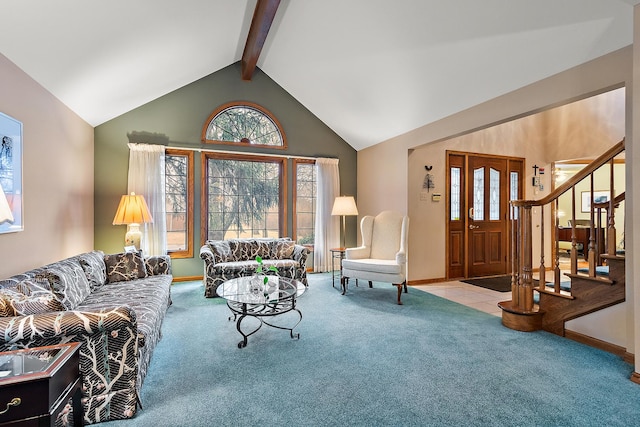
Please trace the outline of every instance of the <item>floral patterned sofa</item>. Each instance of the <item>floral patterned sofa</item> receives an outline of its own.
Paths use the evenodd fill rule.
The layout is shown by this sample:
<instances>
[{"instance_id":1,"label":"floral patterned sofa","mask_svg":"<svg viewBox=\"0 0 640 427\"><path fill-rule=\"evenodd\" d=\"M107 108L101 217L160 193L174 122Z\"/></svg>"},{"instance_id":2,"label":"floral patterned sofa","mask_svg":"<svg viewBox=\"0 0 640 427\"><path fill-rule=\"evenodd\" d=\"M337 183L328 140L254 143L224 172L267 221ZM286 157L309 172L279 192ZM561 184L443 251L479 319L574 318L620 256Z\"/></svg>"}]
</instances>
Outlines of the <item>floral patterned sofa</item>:
<instances>
[{"instance_id":1,"label":"floral patterned sofa","mask_svg":"<svg viewBox=\"0 0 640 427\"><path fill-rule=\"evenodd\" d=\"M306 261L309 252L307 248L288 238L255 238L249 239L207 240L200 250L200 256L204 261L204 277L205 297L215 297L217 287L226 280L243 276L253 275L258 267L257 256L262 257L264 267L275 266L279 276L291 278L301 281L306 287L308 285L306 274Z\"/></svg>"},{"instance_id":2,"label":"floral patterned sofa","mask_svg":"<svg viewBox=\"0 0 640 427\"><path fill-rule=\"evenodd\" d=\"M85 424L133 417L140 402L139 393L154 349L161 336L161 323L170 304L171 261L168 256L143 258L137 253L105 255L102 251L93 251L62 260L0 281L0 351L4 351L70 342L80 342L80 370L82 377L82 400ZM73 417L64 411L55 425L67 425Z\"/></svg>"}]
</instances>

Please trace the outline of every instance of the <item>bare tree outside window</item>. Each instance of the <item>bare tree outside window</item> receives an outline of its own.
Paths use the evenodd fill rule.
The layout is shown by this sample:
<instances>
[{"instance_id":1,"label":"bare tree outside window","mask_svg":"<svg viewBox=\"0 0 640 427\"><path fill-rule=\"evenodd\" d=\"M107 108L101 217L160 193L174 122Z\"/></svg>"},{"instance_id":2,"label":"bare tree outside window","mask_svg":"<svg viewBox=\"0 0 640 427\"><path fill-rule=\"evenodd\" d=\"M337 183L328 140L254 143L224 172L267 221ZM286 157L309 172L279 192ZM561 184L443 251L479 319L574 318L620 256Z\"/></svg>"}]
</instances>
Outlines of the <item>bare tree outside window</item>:
<instances>
[{"instance_id":1,"label":"bare tree outside window","mask_svg":"<svg viewBox=\"0 0 640 427\"><path fill-rule=\"evenodd\" d=\"M279 237L280 229L280 211L279 207L280 197L281 161L266 161L238 160L215 158L207 158L207 208L207 228L208 232L207 239L217 240L233 238L254 237Z\"/></svg>"},{"instance_id":2,"label":"bare tree outside window","mask_svg":"<svg viewBox=\"0 0 640 427\"><path fill-rule=\"evenodd\" d=\"M167 149L165 155L165 201L167 232L167 250L174 257L192 257L193 245L193 217L189 215L193 210L193 152L185 150Z\"/></svg>"},{"instance_id":3,"label":"bare tree outside window","mask_svg":"<svg viewBox=\"0 0 640 427\"><path fill-rule=\"evenodd\" d=\"M203 142L208 143L263 146L274 148L286 148L286 139L279 123L267 110L255 104L239 103L230 103L220 107L211 114L203 131L202 138Z\"/></svg>"},{"instance_id":4,"label":"bare tree outside window","mask_svg":"<svg viewBox=\"0 0 640 427\"><path fill-rule=\"evenodd\" d=\"M296 202L296 239L299 244L308 245L313 245L315 237L314 235L315 221L316 190L316 177L315 164L312 162L306 162L296 161L296 185L295 192Z\"/></svg>"}]
</instances>

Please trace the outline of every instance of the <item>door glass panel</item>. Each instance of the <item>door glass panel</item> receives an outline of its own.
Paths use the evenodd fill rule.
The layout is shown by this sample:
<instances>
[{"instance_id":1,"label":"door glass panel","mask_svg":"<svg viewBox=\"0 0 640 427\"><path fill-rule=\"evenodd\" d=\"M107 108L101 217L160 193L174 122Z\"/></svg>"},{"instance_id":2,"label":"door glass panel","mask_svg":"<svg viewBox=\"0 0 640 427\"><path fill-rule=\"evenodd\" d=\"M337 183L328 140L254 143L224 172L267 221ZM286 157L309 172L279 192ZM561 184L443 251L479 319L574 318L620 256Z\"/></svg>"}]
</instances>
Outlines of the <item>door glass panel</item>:
<instances>
[{"instance_id":1,"label":"door glass panel","mask_svg":"<svg viewBox=\"0 0 640 427\"><path fill-rule=\"evenodd\" d=\"M460 214L461 208L460 204L461 196L461 185L460 181L461 177L461 169L458 167L452 167L450 171L450 183L451 187L450 194L450 220L456 221L460 219Z\"/></svg>"},{"instance_id":2,"label":"door glass panel","mask_svg":"<svg viewBox=\"0 0 640 427\"><path fill-rule=\"evenodd\" d=\"M473 184L474 192L474 200L473 213L474 211L473 219L476 221L480 221L484 220L484 168L479 168L474 170L474 186Z\"/></svg>"},{"instance_id":3,"label":"door glass panel","mask_svg":"<svg viewBox=\"0 0 640 427\"><path fill-rule=\"evenodd\" d=\"M489 211L489 220L500 220L500 172L490 167L490 188Z\"/></svg>"},{"instance_id":4,"label":"door glass panel","mask_svg":"<svg viewBox=\"0 0 640 427\"><path fill-rule=\"evenodd\" d=\"M510 174L510 200L517 200L519 191L518 185L519 177L519 173L512 171ZM518 210L512 209L511 219L518 219Z\"/></svg>"}]
</instances>

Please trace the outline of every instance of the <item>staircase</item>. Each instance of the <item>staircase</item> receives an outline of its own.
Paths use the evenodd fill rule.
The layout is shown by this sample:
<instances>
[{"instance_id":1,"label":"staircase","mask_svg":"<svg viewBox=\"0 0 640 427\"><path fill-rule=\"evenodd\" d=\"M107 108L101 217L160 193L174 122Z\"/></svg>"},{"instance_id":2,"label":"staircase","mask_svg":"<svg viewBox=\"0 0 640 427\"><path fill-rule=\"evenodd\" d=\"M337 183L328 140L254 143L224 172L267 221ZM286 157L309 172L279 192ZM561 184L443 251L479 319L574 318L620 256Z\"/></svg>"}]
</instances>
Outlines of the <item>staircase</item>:
<instances>
[{"instance_id":1,"label":"staircase","mask_svg":"<svg viewBox=\"0 0 640 427\"><path fill-rule=\"evenodd\" d=\"M625 258L623 253L617 252L615 210L624 199L624 193L615 195L613 166L615 157L624 151L624 139L603 154L543 199L536 201L519 200L511 201L511 239L512 291L511 300L498 303L502 311L502 322L507 327L522 331L544 330L565 337L565 322L623 302L625 298ZM584 180L590 180L590 238L586 249L588 268L578 271L578 246L576 240L576 186ZM559 197L571 191L571 229L570 272L565 274L570 279L570 286L562 286L563 282L560 265L558 202ZM606 202L599 203L594 198L594 173L602 167L609 167L609 194L615 196ZM532 250L534 239L540 239L539 283L534 286ZM545 236L554 235L551 256L553 262L550 269L545 264ZM534 234L531 210L539 206L541 213L541 223ZM550 230L545 230L544 212L549 213L551 218L555 218ZM607 223L601 225L601 217L604 212ZM553 277L547 281L547 272L552 272ZM599 241L603 233L605 242ZM604 227L604 233L599 232Z\"/></svg>"}]
</instances>

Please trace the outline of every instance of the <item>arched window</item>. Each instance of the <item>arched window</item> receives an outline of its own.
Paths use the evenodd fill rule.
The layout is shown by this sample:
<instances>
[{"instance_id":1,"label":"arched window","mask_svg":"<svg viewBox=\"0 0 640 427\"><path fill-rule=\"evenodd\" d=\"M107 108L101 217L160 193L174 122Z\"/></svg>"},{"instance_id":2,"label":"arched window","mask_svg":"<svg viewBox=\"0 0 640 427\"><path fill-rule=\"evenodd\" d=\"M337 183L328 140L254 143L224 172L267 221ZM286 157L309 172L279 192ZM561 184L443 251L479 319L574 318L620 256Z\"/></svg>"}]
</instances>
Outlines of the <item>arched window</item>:
<instances>
[{"instance_id":1,"label":"arched window","mask_svg":"<svg viewBox=\"0 0 640 427\"><path fill-rule=\"evenodd\" d=\"M207 143L265 147L286 149L286 141L284 133L278 121L264 108L256 104L245 102L234 102L218 107L208 118L202 132L202 142Z\"/></svg>"}]
</instances>

